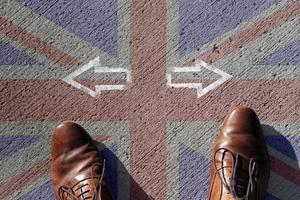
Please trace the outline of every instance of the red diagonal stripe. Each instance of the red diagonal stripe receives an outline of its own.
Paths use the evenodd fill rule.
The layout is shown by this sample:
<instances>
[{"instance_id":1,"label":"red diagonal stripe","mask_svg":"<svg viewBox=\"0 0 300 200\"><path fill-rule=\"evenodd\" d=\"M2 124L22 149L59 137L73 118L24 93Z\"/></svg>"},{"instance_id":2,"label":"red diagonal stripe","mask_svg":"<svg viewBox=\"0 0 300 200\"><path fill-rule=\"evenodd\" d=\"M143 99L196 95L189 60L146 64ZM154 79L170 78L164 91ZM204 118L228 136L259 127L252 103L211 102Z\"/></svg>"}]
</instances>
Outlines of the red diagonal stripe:
<instances>
[{"instance_id":1,"label":"red diagonal stripe","mask_svg":"<svg viewBox=\"0 0 300 200\"><path fill-rule=\"evenodd\" d=\"M4 34L12 39L17 41L36 52L44 56L55 63L62 65L76 65L81 63L78 59L71 56L51 45L39 38L26 31L26 30L18 26L12 22L2 17L0 17L0 32Z\"/></svg>"},{"instance_id":2,"label":"red diagonal stripe","mask_svg":"<svg viewBox=\"0 0 300 200\"><path fill-rule=\"evenodd\" d=\"M220 59L221 59L235 50L240 48L244 46L263 35L264 33L268 32L277 27L294 18L300 14L300 1L298 0L292 2L286 7L278 11L272 15L261 20L254 25L246 29L231 37L215 47L201 54L199 58L207 62L212 63Z\"/></svg>"},{"instance_id":3,"label":"red diagonal stripe","mask_svg":"<svg viewBox=\"0 0 300 200\"><path fill-rule=\"evenodd\" d=\"M298 169L296 169L290 166L278 159L272 156L270 156L270 165L271 169L279 175L297 185L298 186L300 186L300 170Z\"/></svg>"},{"instance_id":4,"label":"red diagonal stripe","mask_svg":"<svg viewBox=\"0 0 300 200\"><path fill-rule=\"evenodd\" d=\"M25 171L9 180L8 181L1 184L0 189L0 199L3 199L14 191L20 189L25 186L28 186L31 182L35 181L40 178L44 175L47 174L50 167L50 159L46 159L48 160L43 160L38 163L38 164L26 171Z\"/></svg>"}]
</instances>

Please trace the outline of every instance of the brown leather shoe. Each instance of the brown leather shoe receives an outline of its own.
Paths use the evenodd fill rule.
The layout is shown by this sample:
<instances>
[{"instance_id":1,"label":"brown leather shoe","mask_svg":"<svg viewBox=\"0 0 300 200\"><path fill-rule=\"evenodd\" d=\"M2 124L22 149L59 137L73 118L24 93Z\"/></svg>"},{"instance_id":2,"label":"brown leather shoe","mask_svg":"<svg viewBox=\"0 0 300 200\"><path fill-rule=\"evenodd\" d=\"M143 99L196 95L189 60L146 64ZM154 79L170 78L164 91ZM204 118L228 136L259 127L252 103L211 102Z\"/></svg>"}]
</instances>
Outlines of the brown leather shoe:
<instances>
[{"instance_id":1,"label":"brown leather shoe","mask_svg":"<svg viewBox=\"0 0 300 200\"><path fill-rule=\"evenodd\" d=\"M269 164L267 150L264 140L260 123L257 116L254 111L247 107L243 106L239 106L227 115L216 140L213 152L213 156L211 164L211 176L209 198L211 200L262 200L267 187L269 176Z\"/></svg>"},{"instance_id":2,"label":"brown leather shoe","mask_svg":"<svg viewBox=\"0 0 300 200\"><path fill-rule=\"evenodd\" d=\"M95 200L108 200L112 199L111 193L109 191L108 184L104 181L105 161L103 164L96 146L87 132L80 126L73 122L67 121L59 125L54 131L52 138L52 150L51 171L55 195L57 200L84 200L88 199Z\"/></svg>"}]
</instances>

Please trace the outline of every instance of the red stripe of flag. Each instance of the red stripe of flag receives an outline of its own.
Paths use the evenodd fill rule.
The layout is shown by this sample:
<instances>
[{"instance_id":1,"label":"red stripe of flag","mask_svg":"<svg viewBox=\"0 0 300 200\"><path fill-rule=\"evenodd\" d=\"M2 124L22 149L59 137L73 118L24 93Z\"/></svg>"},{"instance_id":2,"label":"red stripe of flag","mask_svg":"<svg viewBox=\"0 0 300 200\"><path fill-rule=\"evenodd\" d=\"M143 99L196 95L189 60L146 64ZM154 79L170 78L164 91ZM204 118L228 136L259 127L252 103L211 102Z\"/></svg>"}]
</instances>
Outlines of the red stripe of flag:
<instances>
[{"instance_id":1,"label":"red stripe of flag","mask_svg":"<svg viewBox=\"0 0 300 200\"><path fill-rule=\"evenodd\" d=\"M4 34L13 40L17 41L36 52L44 56L49 59L55 63L62 65L78 65L81 63L78 59L71 56L62 51L55 47L49 44L45 41L33 35L27 31L25 29L18 26L4 17L0 17L0 33Z\"/></svg>"},{"instance_id":2,"label":"red stripe of flag","mask_svg":"<svg viewBox=\"0 0 300 200\"><path fill-rule=\"evenodd\" d=\"M46 159L48 160L43 160L33 167L15 176L0 186L0 199L3 199L14 191L22 188L29 185L31 183L35 181L48 173L50 166L50 159Z\"/></svg>"},{"instance_id":3,"label":"red stripe of flag","mask_svg":"<svg viewBox=\"0 0 300 200\"><path fill-rule=\"evenodd\" d=\"M213 48L215 49L217 47L218 51L212 50L212 49L203 53L198 57L207 62L212 63L224 57L235 50L246 45L261 36L265 33L270 31L277 27L294 18L300 14L300 0L291 3L286 7L278 11L272 15L261 20L253 26L250 27L231 37L227 40Z\"/></svg>"},{"instance_id":4,"label":"red stripe of flag","mask_svg":"<svg viewBox=\"0 0 300 200\"><path fill-rule=\"evenodd\" d=\"M0 120L16 121L23 120L89 120L93 121L104 120L127 120L136 119L137 115L136 108L146 102L139 95L139 84L126 91L111 92L105 92L98 97L94 98L84 93L60 80L51 80L47 81L39 80L0 80L0 102L1 106L0 115ZM272 121L283 121L294 122L299 120L300 106L299 95L300 80L231 80L221 86L203 97L197 98L195 89L167 89L162 95L163 98L147 98L147 105L151 106L160 105L160 112L168 117L169 121L196 121L215 120L222 119L227 112L234 106L241 104L246 104L252 106L258 113L262 120ZM149 91L150 94L156 92L154 87L153 91Z\"/></svg>"},{"instance_id":5,"label":"red stripe of flag","mask_svg":"<svg viewBox=\"0 0 300 200\"><path fill-rule=\"evenodd\" d=\"M278 159L272 156L270 156L270 165L271 169L279 175L295 184L295 185L300 186L300 170L298 169L296 169L290 166Z\"/></svg>"}]
</instances>

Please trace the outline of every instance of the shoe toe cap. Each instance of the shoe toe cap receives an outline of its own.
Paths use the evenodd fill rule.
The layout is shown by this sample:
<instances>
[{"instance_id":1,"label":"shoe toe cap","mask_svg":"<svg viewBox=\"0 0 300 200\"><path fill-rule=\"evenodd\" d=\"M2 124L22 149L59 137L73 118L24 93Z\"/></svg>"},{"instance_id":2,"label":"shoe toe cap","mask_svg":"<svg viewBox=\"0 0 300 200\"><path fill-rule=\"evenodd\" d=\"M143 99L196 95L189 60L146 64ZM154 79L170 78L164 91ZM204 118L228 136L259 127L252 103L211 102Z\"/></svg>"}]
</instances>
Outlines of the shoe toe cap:
<instances>
[{"instance_id":1,"label":"shoe toe cap","mask_svg":"<svg viewBox=\"0 0 300 200\"><path fill-rule=\"evenodd\" d=\"M258 136L261 132L261 126L258 118L256 114L251 108L244 106L239 106L230 112L226 117L222 126L221 131L222 132L226 134L230 133L234 133L239 134L237 133L246 134L251 134L254 136Z\"/></svg>"},{"instance_id":2,"label":"shoe toe cap","mask_svg":"<svg viewBox=\"0 0 300 200\"><path fill-rule=\"evenodd\" d=\"M225 148L230 150L235 153L238 153L248 158L255 157L261 155L265 155L266 148L264 140L263 134L259 120L255 112L251 108L244 106L239 106L230 112L225 119L217 138L215 145L215 149L221 148Z\"/></svg>"},{"instance_id":3,"label":"shoe toe cap","mask_svg":"<svg viewBox=\"0 0 300 200\"><path fill-rule=\"evenodd\" d=\"M68 151L79 147L87 143L91 142L92 139L90 137L86 131L79 125L74 122L70 121L65 121L59 125L55 128L52 137L52 157L54 157L58 156L63 153Z\"/></svg>"}]
</instances>

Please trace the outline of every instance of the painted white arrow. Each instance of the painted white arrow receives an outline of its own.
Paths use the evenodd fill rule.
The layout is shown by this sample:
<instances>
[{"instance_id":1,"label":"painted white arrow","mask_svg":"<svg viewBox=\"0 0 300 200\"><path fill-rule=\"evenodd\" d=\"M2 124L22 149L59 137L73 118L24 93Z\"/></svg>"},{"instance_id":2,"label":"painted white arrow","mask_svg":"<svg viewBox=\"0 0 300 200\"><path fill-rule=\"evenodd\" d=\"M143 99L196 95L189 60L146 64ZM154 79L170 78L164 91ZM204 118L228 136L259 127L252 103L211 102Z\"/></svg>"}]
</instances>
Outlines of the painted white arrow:
<instances>
[{"instance_id":1,"label":"painted white arrow","mask_svg":"<svg viewBox=\"0 0 300 200\"><path fill-rule=\"evenodd\" d=\"M166 74L167 81L167 85L168 87L179 88L189 88L196 89L198 98L204 95L210 91L213 90L219 86L232 77L231 75L201 60L197 60L195 66L189 67L175 67L168 69L167 76ZM175 72L184 72L182 73L191 72L200 72L202 68L206 68L206 69L214 72L221 76L221 78L220 78L209 85L208 86L203 88L201 83L172 83L172 79L171 74Z\"/></svg>"},{"instance_id":2,"label":"painted white arrow","mask_svg":"<svg viewBox=\"0 0 300 200\"><path fill-rule=\"evenodd\" d=\"M99 57L96 57L88 63L84 65L70 74L64 78L62 80L76 88L85 92L94 97L95 97L100 94L101 94L101 91L114 90L126 90L129 86L131 82L131 74L129 69L121 68L111 68L103 66L101 66L100 59ZM78 76L91 68L94 68L94 72L97 73L126 73L126 78L128 85L123 84L109 85L96 85L95 87L95 91L75 81L74 79Z\"/></svg>"}]
</instances>

